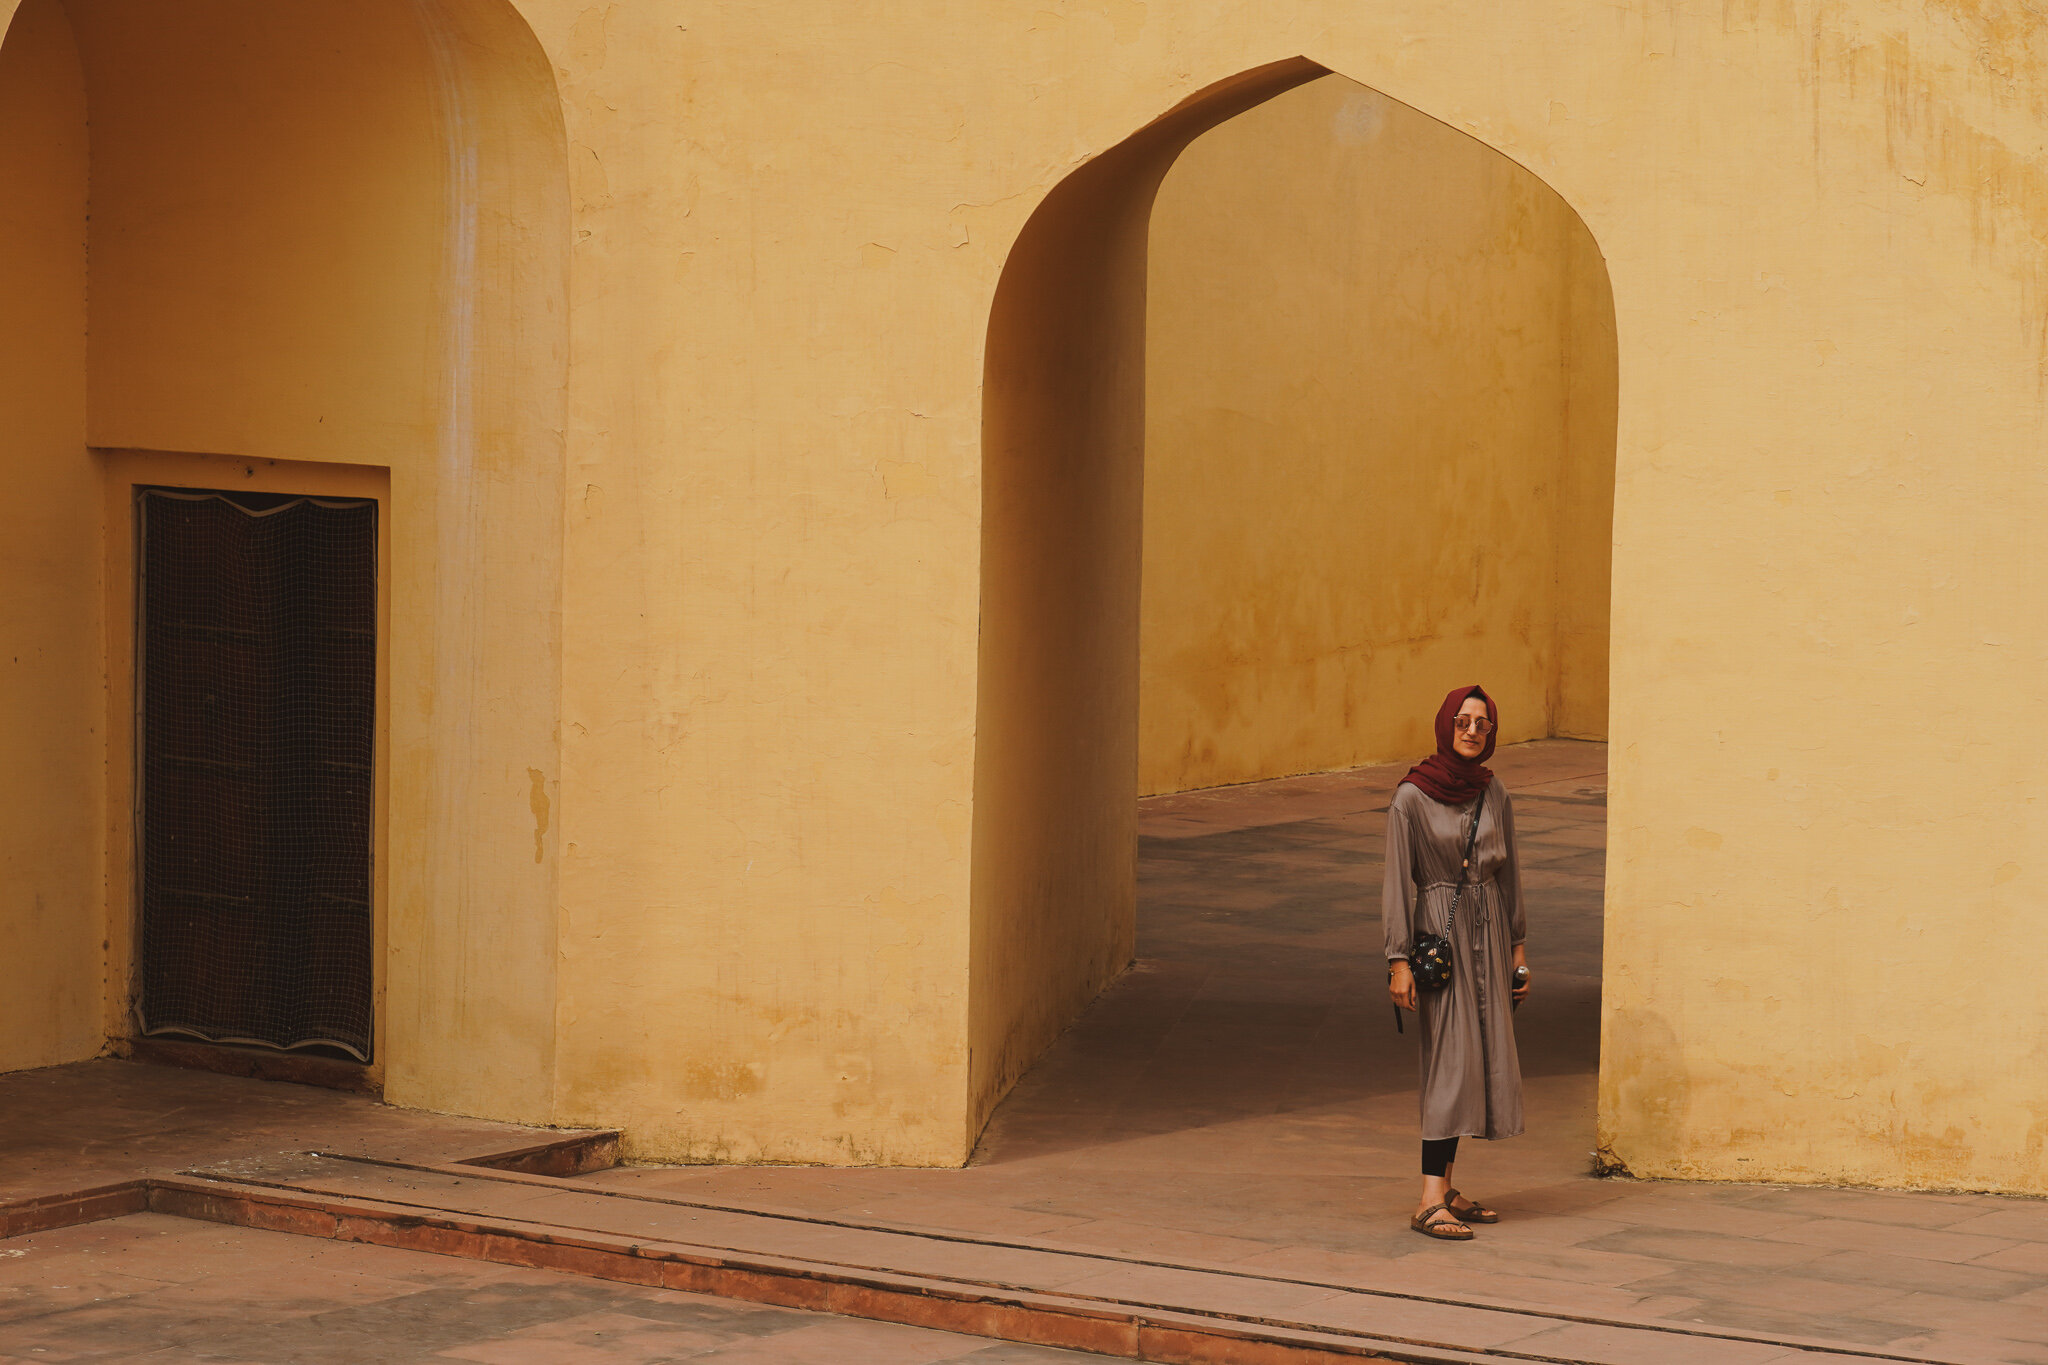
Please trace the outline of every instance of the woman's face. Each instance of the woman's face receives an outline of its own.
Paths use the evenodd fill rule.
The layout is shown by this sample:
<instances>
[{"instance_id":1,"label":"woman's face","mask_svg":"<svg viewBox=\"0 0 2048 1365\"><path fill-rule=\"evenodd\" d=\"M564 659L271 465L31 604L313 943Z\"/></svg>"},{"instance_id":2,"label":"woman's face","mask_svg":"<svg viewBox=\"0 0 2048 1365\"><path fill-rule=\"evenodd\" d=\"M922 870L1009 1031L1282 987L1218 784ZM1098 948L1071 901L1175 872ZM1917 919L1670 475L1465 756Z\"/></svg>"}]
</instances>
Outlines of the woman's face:
<instances>
[{"instance_id":1,"label":"woman's face","mask_svg":"<svg viewBox=\"0 0 2048 1365\"><path fill-rule=\"evenodd\" d=\"M1487 703L1482 697L1474 695L1465 699L1454 722L1453 747L1458 754L1466 758L1475 758L1484 750L1491 727L1487 720Z\"/></svg>"}]
</instances>

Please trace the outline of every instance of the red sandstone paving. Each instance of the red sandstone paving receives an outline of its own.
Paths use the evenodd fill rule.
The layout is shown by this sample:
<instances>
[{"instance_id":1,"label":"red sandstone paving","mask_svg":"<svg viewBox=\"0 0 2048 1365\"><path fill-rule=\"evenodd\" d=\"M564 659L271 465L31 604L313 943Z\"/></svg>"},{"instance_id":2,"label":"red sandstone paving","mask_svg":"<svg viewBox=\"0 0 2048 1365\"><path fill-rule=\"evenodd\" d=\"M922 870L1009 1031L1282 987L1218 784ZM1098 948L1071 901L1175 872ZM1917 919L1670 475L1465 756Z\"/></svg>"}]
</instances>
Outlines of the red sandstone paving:
<instances>
[{"instance_id":1,"label":"red sandstone paving","mask_svg":"<svg viewBox=\"0 0 2048 1365\"><path fill-rule=\"evenodd\" d=\"M2000 1338L1967 1332L1936 1332L1903 1340L1898 1343L1899 1352L1921 1354L1931 1359L1982 1362L1992 1365L2048 1365L2048 1349L2029 1347Z\"/></svg>"},{"instance_id":2,"label":"red sandstone paving","mask_svg":"<svg viewBox=\"0 0 2048 1365\"><path fill-rule=\"evenodd\" d=\"M466 1361L494 1365L645 1365L674 1360L849 1365L960 1361L984 1365L1046 1365L1101 1359L1083 1354L594 1280L570 1275L141 1214L117 1220L10 1239L0 1260L0 1291L37 1310L0 1319L0 1361L213 1361L273 1365L372 1365L376 1362ZM107 1267L141 1260L178 1267L177 1283L139 1278Z\"/></svg>"},{"instance_id":3,"label":"red sandstone paving","mask_svg":"<svg viewBox=\"0 0 2048 1365\"><path fill-rule=\"evenodd\" d=\"M2048 1244L2029 1242L1978 1259L1977 1265L2048 1278Z\"/></svg>"},{"instance_id":4,"label":"red sandstone paving","mask_svg":"<svg viewBox=\"0 0 2048 1365\"><path fill-rule=\"evenodd\" d=\"M1892 1255L1964 1264L2013 1246L2012 1240L1836 1219L1817 1219L1767 1234L1767 1240L1798 1243L1809 1247L1866 1249Z\"/></svg>"},{"instance_id":5,"label":"red sandstone paving","mask_svg":"<svg viewBox=\"0 0 2048 1365\"><path fill-rule=\"evenodd\" d=\"M1641 1336L1598 1325L1574 1323L1560 1325L1504 1343L1519 1352L1545 1358L1584 1362L1588 1365L1645 1365ZM1659 1340L1656 1365L1769 1365L1801 1359L1804 1353L1777 1347L1699 1338L1667 1338Z\"/></svg>"},{"instance_id":6,"label":"red sandstone paving","mask_svg":"<svg viewBox=\"0 0 2048 1365\"><path fill-rule=\"evenodd\" d=\"M0 1141L0 1205L134 1178L283 1151L332 1151L422 1162L452 1161L563 1137L563 1132L451 1117L386 1106L335 1091L109 1060L0 1075L0 1110L7 1118Z\"/></svg>"},{"instance_id":7,"label":"red sandstone paving","mask_svg":"<svg viewBox=\"0 0 2048 1365\"><path fill-rule=\"evenodd\" d=\"M2040 1218L2038 1209L2020 1208L1991 1211L1948 1226L1947 1231L1957 1234L1974 1234L2044 1243L2048 1241L2048 1219Z\"/></svg>"},{"instance_id":8,"label":"red sandstone paving","mask_svg":"<svg viewBox=\"0 0 2048 1365\"><path fill-rule=\"evenodd\" d=\"M1245 1278L1227 1282L1227 1277L1141 1265L1110 1268L1097 1267L1088 1273L1048 1286L1062 1293L1155 1306L1199 1305L1205 1310L1254 1317L1272 1317L1290 1321L1321 1321L1311 1306L1343 1297L1326 1288Z\"/></svg>"},{"instance_id":9,"label":"red sandstone paving","mask_svg":"<svg viewBox=\"0 0 2048 1365\"><path fill-rule=\"evenodd\" d=\"M2048 1346L2048 1313L2033 1305L2014 1303L1962 1303L1944 1296L1925 1293L1913 1293L1890 1300L1885 1309L1888 1317L1937 1330L1965 1331Z\"/></svg>"}]
</instances>

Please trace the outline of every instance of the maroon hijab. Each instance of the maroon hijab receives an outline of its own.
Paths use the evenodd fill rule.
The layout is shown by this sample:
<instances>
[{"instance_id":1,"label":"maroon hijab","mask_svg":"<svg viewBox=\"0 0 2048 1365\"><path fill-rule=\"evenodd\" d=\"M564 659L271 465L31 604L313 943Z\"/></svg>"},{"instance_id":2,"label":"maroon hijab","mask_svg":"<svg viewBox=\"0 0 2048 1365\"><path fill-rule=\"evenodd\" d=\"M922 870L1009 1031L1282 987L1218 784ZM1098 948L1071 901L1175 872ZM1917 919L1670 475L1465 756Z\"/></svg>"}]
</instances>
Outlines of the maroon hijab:
<instances>
[{"instance_id":1,"label":"maroon hijab","mask_svg":"<svg viewBox=\"0 0 2048 1365\"><path fill-rule=\"evenodd\" d=\"M1435 717L1436 752L1409 770L1403 781L1414 784L1429 797L1446 804L1462 805L1472 800L1490 784L1494 775L1483 763L1493 754L1498 734L1498 720L1496 704L1477 684L1450 691ZM1489 731L1483 749L1476 759L1466 759L1453 748L1454 720L1467 698L1476 695L1485 701L1487 716L1494 728Z\"/></svg>"}]
</instances>

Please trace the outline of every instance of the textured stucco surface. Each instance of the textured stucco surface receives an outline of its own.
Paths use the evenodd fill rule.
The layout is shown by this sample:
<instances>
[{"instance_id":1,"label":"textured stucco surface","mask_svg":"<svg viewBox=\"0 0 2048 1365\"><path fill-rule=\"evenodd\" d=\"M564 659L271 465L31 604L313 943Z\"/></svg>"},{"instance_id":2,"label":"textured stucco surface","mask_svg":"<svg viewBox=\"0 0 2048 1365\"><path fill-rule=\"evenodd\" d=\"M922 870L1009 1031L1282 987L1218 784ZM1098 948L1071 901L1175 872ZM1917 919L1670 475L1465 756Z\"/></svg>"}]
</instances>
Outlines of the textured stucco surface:
<instances>
[{"instance_id":1,"label":"textured stucco surface","mask_svg":"<svg viewBox=\"0 0 2048 1365\"><path fill-rule=\"evenodd\" d=\"M1469 136L1341 77L1327 76L1275 98L1192 142L1166 177L1150 220L1139 782L1146 794L1229 784L1428 753L1433 710L1450 686L1481 681L1501 705L1504 743L1559 733L1604 733L1612 458L1613 328L1597 246L1567 205L1531 172Z\"/></svg>"},{"instance_id":2,"label":"textured stucco surface","mask_svg":"<svg viewBox=\"0 0 2048 1365\"><path fill-rule=\"evenodd\" d=\"M10 204L63 221L79 254L67 303L79 321L9 312L8 342L33 358L34 405L74 404L63 440L15 458L24 479L54 483L40 501L41 529L72 555L113 563L131 530L115 485L134 473L88 454L88 448L384 467L394 487L388 647L398 679L385 716L391 807L383 872L396 932L380 974L379 1061L394 1100L534 1121L553 1114L555 859L537 856L528 769L558 779L560 450L567 214L559 110L531 34L517 16L494 5L413 6L400 0L267 6L220 0L168 7L128 0L31 0L7 35L45 49L5 95L28 104L7 135L13 147L43 119L42 158L70 155L70 182L24 175ZM95 956L89 972L50 949L23 996L31 1013L65 1018L80 994L93 1022L42 1061L89 1055L128 1028L127 787L105 776L126 771L127 641L127 583L104 584L99 566L64 573L65 590L31 598L42 632L93 631L86 655L42 671L40 685L97 715L37 727L41 746L84 745L89 775L23 792L37 820L73 823L44 833L36 858L66 865L62 894L20 885ZM208 483L216 476L171 462L164 481ZM39 275L50 295L62 272Z\"/></svg>"},{"instance_id":3,"label":"textured stucco surface","mask_svg":"<svg viewBox=\"0 0 2048 1365\"><path fill-rule=\"evenodd\" d=\"M0 833L0 1054L0 1069L46 1065L94 1055L101 1045L105 926L99 889L105 745L102 735L97 477L85 448L85 294L86 124L76 45L60 11L39 8L16 19L0 48L0 222L0 452L12 490L0 512L0 567L7 585L0 602L0 762L8 776Z\"/></svg>"}]
</instances>

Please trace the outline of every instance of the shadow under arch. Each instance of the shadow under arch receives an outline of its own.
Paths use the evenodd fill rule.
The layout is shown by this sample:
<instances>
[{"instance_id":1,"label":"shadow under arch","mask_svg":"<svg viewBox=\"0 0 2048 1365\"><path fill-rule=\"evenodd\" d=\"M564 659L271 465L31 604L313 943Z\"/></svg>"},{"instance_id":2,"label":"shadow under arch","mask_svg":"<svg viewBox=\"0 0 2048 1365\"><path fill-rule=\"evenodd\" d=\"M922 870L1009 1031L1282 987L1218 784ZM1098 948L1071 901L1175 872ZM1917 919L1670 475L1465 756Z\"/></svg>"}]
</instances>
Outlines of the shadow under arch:
<instances>
[{"instance_id":1,"label":"shadow under arch","mask_svg":"<svg viewBox=\"0 0 2048 1365\"><path fill-rule=\"evenodd\" d=\"M1197 137L1263 102L1335 71L1297 57L1243 73L1195 95L1060 181L1026 223L1006 263L991 310L984 374L982 577L970 958L970 1124L977 1133L1002 1096L1068 1022L1131 962L1135 950L1140 586L1145 438L1147 242L1153 199L1176 158Z\"/></svg>"},{"instance_id":2,"label":"shadow under arch","mask_svg":"<svg viewBox=\"0 0 2048 1365\"><path fill-rule=\"evenodd\" d=\"M569 215L567 138L553 66L513 0L187 0L24 0L5 32L4 93L45 137L40 157L16 176L4 230L32 247L19 266L61 282L3 321L6 350L35 345L39 389L0 446L8 473L63 480L41 511L60 525L99 515L103 457L350 467L389 477L387 683L380 720L390 789L380 824L376 1071L391 1098L422 1107L544 1122L551 1114L556 942L554 860L538 857L534 832L490 813L528 808L530 770L558 772L561 516L567 402ZM83 890L88 871L69 838L54 838L45 880L71 884L93 947L108 937L113 980L80 986L72 945L51 940L23 955L55 993L90 1000L92 1033L127 1033L125 848L105 855L113 893ZM97 600L85 621L14 621L11 641L69 661L45 680L55 693L104 650ZM45 760L55 790L72 768L128 764L67 720ZM47 569L63 583L98 569L97 523ZM112 793L94 825L127 819ZM19 696L28 713L51 713L50 697Z\"/></svg>"}]
</instances>

